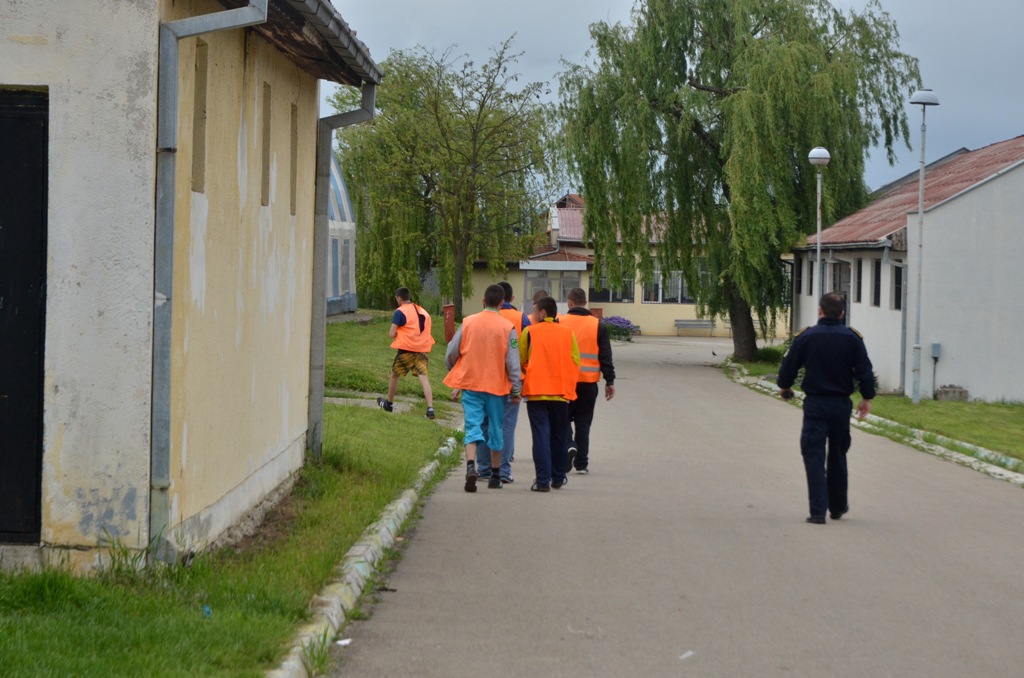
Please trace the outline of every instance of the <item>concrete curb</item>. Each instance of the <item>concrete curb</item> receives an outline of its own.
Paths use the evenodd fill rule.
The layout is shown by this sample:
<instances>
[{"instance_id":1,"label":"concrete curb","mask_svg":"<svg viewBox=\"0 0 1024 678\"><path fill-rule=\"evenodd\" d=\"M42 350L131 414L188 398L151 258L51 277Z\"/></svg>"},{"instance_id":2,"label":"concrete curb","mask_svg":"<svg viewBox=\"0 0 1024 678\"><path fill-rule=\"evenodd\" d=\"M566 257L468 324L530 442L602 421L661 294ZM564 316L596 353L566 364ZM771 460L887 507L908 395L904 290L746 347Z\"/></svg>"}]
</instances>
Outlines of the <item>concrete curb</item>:
<instances>
[{"instance_id":1,"label":"concrete curb","mask_svg":"<svg viewBox=\"0 0 1024 678\"><path fill-rule=\"evenodd\" d=\"M984 448L936 434L916 429L873 415L869 415L865 420L851 418L852 424L862 430L891 437L897 437L901 443L943 459L967 467L995 478L1009 482L1024 488L1024 474L1015 470L1024 468L1023 462ZM732 379L767 394L778 398L778 388L776 384L765 380L753 380L735 375ZM804 393L797 391L794 400L802 403ZM950 448L965 449L969 454L962 453ZM928 437L936 442L928 442Z\"/></svg>"},{"instance_id":2,"label":"concrete curb","mask_svg":"<svg viewBox=\"0 0 1024 678\"><path fill-rule=\"evenodd\" d=\"M287 655L278 668L267 673L268 678L310 678L311 674L305 662L306 648L331 643L344 623L346 612L353 609L387 548L394 544L397 534L416 506L423 488L439 466L439 460L435 459L421 470L414 486L385 508L380 518L367 528L336 569L336 575L312 600L313 620L301 628L292 641ZM437 453L438 457L449 457L456 449L457 441L450 437Z\"/></svg>"}]
</instances>

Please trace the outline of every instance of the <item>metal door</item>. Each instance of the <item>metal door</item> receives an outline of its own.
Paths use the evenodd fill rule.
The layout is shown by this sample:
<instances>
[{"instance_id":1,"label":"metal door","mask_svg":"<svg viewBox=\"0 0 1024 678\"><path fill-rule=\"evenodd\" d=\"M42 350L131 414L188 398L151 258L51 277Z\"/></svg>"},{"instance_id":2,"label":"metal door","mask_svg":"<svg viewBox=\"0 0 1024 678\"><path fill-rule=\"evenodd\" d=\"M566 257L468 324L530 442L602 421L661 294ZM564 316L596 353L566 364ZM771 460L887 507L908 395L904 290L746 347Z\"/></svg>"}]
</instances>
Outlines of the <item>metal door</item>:
<instances>
[{"instance_id":1,"label":"metal door","mask_svg":"<svg viewBox=\"0 0 1024 678\"><path fill-rule=\"evenodd\" d=\"M47 221L48 100L46 93L0 90L0 542L39 542L41 521L41 496L43 389Z\"/></svg>"}]
</instances>

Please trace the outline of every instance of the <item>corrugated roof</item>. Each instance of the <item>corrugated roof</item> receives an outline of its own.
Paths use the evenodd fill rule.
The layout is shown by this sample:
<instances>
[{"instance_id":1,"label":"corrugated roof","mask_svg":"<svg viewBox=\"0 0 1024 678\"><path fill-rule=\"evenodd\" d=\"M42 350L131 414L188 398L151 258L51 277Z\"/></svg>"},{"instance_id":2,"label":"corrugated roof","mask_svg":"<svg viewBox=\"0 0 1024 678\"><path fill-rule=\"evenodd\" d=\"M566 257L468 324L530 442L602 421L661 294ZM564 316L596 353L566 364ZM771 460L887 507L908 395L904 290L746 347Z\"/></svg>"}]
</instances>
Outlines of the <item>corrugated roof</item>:
<instances>
[{"instance_id":1,"label":"corrugated roof","mask_svg":"<svg viewBox=\"0 0 1024 678\"><path fill-rule=\"evenodd\" d=\"M957 152L926 167L924 201L925 211L978 184L1024 159L1024 135L1009 140L993 144L977 150ZM918 189L917 172L891 184L889 191L866 207L822 231L822 246L879 243L906 226L908 213L916 213L918 206ZM816 246L816 235L808 237L808 246Z\"/></svg>"},{"instance_id":2,"label":"corrugated roof","mask_svg":"<svg viewBox=\"0 0 1024 678\"><path fill-rule=\"evenodd\" d=\"M352 86L359 86L365 82L379 84L383 75L378 65L374 62L366 45L355 37L355 33L344 20L329 0L270 0L267 22L251 27L304 70L317 78ZM219 0L228 9L247 6L249 0Z\"/></svg>"}]
</instances>

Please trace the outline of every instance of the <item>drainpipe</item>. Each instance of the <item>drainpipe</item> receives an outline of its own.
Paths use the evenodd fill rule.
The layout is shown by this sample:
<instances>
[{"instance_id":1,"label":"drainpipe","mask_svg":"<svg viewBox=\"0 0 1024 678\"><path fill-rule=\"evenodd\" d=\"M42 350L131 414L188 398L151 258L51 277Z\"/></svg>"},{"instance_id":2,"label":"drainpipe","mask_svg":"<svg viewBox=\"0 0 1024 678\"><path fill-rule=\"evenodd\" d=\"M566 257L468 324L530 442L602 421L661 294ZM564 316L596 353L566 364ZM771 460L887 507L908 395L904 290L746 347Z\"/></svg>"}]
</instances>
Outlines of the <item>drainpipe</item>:
<instances>
[{"instance_id":1,"label":"drainpipe","mask_svg":"<svg viewBox=\"0 0 1024 678\"><path fill-rule=\"evenodd\" d=\"M307 440L306 447L317 457L321 457L324 410L327 258L329 239L329 218L328 207L330 187L330 175L333 131L338 128L368 121L374 117L375 94L375 83L363 83L362 88L361 108L322 118L318 121L314 222L309 385Z\"/></svg>"},{"instance_id":2,"label":"drainpipe","mask_svg":"<svg viewBox=\"0 0 1024 678\"><path fill-rule=\"evenodd\" d=\"M173 560L175 553L169 533L170 447L171 431L171 373L172 305L174 241L178 107L179 40L203 34L246 27L267 21L269 0L251 0L247 7L162 23L160 27L159 48L158 103L153 320L153 354L151 436L151 474L149 540L155 557L162 560Z\"/></svg>"}]
</instances>

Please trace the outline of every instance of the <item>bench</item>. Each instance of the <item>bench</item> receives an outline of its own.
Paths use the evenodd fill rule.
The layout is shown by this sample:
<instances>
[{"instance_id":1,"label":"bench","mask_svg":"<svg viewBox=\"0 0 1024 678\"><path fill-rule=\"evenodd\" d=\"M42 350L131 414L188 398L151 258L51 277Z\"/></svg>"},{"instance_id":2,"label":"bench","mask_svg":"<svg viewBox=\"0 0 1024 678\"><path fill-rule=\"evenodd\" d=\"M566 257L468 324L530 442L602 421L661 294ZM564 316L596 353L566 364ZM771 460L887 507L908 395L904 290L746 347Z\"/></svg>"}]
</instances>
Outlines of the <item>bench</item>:
<instances>
[{"instance_id":1,"label":"bench","mask_svg":"<svg viewBox=\"0 0 1024 678\"><path fill-rule=\"evenodd\" d=\"M716 322L712 319L675 319L675 326L678 337L680 330L708 330L710 337L713 333Z\"/></svg>"}]
</instances>

